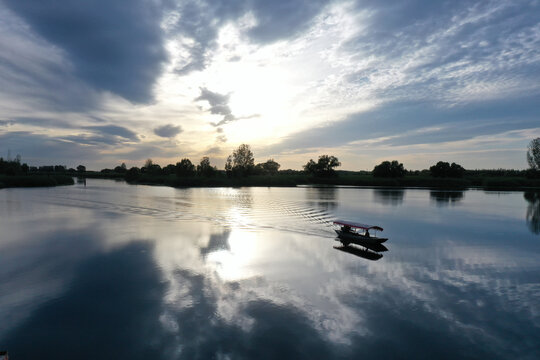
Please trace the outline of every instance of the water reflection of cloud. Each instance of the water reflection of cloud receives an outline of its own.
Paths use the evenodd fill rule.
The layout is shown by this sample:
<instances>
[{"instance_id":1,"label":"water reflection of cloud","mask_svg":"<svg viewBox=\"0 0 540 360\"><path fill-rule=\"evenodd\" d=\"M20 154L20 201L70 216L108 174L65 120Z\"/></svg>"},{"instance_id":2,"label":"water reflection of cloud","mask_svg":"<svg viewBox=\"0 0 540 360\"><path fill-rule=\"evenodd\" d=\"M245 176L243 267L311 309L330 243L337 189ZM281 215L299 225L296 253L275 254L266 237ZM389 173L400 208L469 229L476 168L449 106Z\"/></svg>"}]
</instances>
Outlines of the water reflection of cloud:
<instances>
[{"instance_id":1,"label":"water reflection of cloud","mask_svg":"<svg viewBox=\"0 0 540 360\"><path fill-rule=\"evenodd\" d=\"M74 270L80 261L88 256L97 252L100 246L101 237L94 227L89 228L65 229L61 233L46 231L30 239L11 238L17 241L0 244L0 253L2 254L0 278L1 289L0 296L0 335L23 320L36 308L60 295L73 276ZM41 225L38 221L33 223L34 229L42 229Z\"/></svg>"},{"instance_id":2,"label":"water reflection of cloud","mask_svg":"<svg viewBox=\"0 0 540 360\"><path fill-rule=\"evenodd\" d=\"M147 244L135 243L103 256L96 256L80 263L73 273L73 280L61 298L47 303L33 311L24 322L10 330L4 340L12 354L16 354L17 358L39 358L45 355L51 358L99 358L105 356L118 359L142 359L151 354L157 354L156 358L163 358L162 353L167 350L166 344L168 340L164 335L158 320L161 308L160 301L163 290L158 274L152 262Z\"/></svg>"},{"instance_id":3,"label":"water reflection of cloud","mask_svg":"<svg viewBox=\"0 0 540 360\"><path fill-rule=\"evenodd\" d=\"M332 247L334 235L324 232L325 228L296 212L305 207L306 195L296 189L252 189L251 210L244 212L245 223L232 221L230 210L242 208L242 189L227 190L221 198L221 189L193 189L185 198L181 190L172 189L176 202L191 201L190 214L181 217L161 216L173 212L161 189L151 208L157 210L144 215L128 212L110 222L103 219L95 226L103 237L98 257L91 250L80 261L80 266L67 271L73 280L57 307L39 303L31 312L32 319L9 327L19 337L31 326L37 332L39 319L49 319L44 314L52 309L65 319L70 308L76 308L81 294L91 293L78 309L88 310L97 290L103 296L97 300L125 305L118 319L111 315L99 324L91 319L92 327L111 326L110 341L99 335L96 339L119 348L116 354L142 358L150 348L153 358L260 358L270 355L283 358L370 358L416 356L458 358L470 356L488 358L533 356L538 352L531 346L539 335L540 317L537 305L537 254L529 248L508 247L508 234L499 231L519 223L509 216L489 233L495 237L479 237L483 228L465 212L458 217L455 208L425 208L423 212L411 214L420 201L429 206L427 192L412 193L401 207L387 211L384 226L391 236L392 251L379 262L371 262L337 253ZM372 191L347 190L349 213L354 213L368 201ZM124 339L116 339L112 331L123 333L116 319L121 325L130 311L135 330L128 329ZM145 197L150 197L155 188L137 187L139 199L125 200L133 207ZM422 216L428 213L437 213L440 221L430 224ZM509 206L523 210L523 199L519 193L519 203L512 197ZM135 342L138 354L128 354L128 340ZM92 315L111 310L104 305L86 313ZM81 314L76 314L73 321L68 320L60 325L81 321ZM52 263L62 264L61 256L53 256ZM55 278L44 272L43 283ZM463 235L463 230L472 230L472 238ZM85 336L87 329L77 329L77 334ZM50 334L64 336L53 327ZM259 225L255 230L244 223ZM66 354L76 350L63 347ZM134 298L122 297L124 292Z\"/></svg>"}]
</instances>

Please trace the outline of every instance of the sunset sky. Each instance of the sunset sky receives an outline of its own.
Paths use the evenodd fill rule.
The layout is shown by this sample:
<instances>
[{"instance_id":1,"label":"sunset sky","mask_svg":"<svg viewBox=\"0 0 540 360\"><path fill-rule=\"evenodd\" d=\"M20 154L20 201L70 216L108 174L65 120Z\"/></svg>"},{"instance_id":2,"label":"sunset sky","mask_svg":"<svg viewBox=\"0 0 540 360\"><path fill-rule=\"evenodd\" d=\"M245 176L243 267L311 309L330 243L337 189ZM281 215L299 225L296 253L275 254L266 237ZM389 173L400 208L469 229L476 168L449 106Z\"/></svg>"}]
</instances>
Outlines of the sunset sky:
<instances>
[{"instance_id":1,"label":"sunset sky","mask_svg":"<svg viewBox=\"0 0 540 360\"><path fill-rule=\"evenodd\" d=\"M0 157L19 154L30 165L62 164L72 167L82 164L93 170L125 163L129 166L141 166L148 157L163 166L187 157L196 163L205 155L221 169L228 154L241 143L251 144L257 163L273 158L285 168L300 169L309 159L325 153L339 157L345 170L370 170L383 160L399 160L408 169L426 169L439 160L457 162L468 168L526 168L526 144L540 134L540 1L438 1L210 0L0 0Z\"/></svg>"}]
</instances>

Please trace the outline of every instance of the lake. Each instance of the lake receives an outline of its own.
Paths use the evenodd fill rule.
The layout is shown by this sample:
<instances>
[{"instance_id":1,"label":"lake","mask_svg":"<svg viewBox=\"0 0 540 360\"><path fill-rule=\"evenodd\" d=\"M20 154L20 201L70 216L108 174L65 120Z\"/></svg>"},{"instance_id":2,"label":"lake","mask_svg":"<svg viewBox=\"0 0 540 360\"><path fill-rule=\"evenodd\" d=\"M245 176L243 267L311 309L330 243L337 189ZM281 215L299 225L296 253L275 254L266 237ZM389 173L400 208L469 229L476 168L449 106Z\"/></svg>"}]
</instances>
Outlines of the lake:
<instances>
[{"instance_id":1,"label":"lake","mask_svg":"<svg viewBox=\"0 0 540 360\"><path fill-rule=\"evenodd\" d=\"M45 358L58 359L378 359L389 358L440 359L539 359L540 355L540 194L532 192L450 191L315 187L279 188L175 188L126 185L122 182L89 179L86 184L52 188L0 190L0 350L8 350L12 360ZM338 250L331 224L336 217L383 226L387 250L378 261Z\"/></svg>"}]
</instances>

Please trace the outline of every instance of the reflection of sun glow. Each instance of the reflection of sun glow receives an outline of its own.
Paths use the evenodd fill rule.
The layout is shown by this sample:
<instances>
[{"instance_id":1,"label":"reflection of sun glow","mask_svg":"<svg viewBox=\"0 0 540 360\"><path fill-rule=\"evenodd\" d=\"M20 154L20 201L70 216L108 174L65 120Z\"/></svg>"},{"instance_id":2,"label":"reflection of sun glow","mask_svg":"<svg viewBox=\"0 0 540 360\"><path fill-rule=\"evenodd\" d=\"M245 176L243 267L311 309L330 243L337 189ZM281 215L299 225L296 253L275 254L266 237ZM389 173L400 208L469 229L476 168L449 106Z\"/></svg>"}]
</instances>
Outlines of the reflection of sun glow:
<instances>
[{"instance_id":1,"label":"reflection of sun glow","mask_svg":"<svg viewBox=\"0 0 540 360\"><path fill-rule=\"evenodd\" d=\"M257 261L258 253L255 233L244 231L240 231L234 230L229 237L229 242L230 250L225 250L214 252L208 255L208 261L211 266L215 267L216 272L225 280L238 280L247 278L253 276L254 272L252 267Z\"/></svg>"}]
</instances>

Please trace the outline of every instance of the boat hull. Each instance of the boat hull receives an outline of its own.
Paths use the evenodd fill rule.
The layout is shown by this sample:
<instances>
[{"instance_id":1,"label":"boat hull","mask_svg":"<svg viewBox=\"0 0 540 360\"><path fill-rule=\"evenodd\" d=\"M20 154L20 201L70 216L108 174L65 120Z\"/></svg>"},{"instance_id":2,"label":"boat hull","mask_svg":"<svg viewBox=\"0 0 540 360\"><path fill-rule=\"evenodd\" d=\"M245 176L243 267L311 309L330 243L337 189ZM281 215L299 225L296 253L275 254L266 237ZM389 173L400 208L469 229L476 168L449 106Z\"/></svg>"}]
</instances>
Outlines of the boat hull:
<instances>
[{"instance_id":1,"label":"boat hull","mask_svg":"<svg viewBox=\"0 0 540 360\"><path fill-rule=\"evenodd\" d=\"M341 230L335 230L341 242L345 245L349 243L354 243L359 245L368 244L381 244L388 240L387 238L371 237L364 236L359 234L346 233Z\"/></svg>"}]
</instances>

